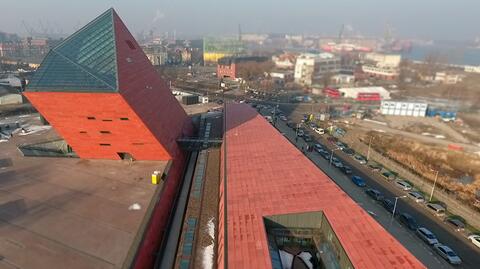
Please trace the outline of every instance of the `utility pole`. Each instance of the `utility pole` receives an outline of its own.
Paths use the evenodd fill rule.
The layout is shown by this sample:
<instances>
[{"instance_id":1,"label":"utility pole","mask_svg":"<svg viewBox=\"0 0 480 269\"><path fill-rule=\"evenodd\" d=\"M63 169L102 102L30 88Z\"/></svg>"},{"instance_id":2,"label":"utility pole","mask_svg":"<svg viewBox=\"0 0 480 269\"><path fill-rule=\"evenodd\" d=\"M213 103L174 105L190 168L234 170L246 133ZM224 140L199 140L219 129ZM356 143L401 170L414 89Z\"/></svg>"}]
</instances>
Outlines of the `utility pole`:
<instances>
[{"instance_id":1,"label":"utility pole","mask_svg":"<svg viewBox=\"0 0 480 269\"><path fill-rule=\"evenodd\" d=\"M395 215L397 205L398 199L408 197L404 195L405 196L399 196L395 197L395 201L393 210L390 222L390 227L392 223Z\"/></svg>"},{"instance_id":2,"label":"utility pole","mask_svg":"<svg viewBox=\"0 0 480 269\"><path fill-rule=\"evenodd\" d=\"M370 157L369 159L370 155L371 144L373 137L374 136L370 136L370 138L368 146L367 157L367 161L369 161Z\"/></svg>"},{"instance_id":3,"label":"utility pole","mask_svg":"<svg viewBox=\"0 0 480 269\"><path fill-rule=\"evenodd\" d=\"M436 173L433 186L432 185L432 190L430 196L429 201L431 201L433 197L434 191L438 177L439 173L439 170L436 170Z\"/></svg>"}]
</instances>

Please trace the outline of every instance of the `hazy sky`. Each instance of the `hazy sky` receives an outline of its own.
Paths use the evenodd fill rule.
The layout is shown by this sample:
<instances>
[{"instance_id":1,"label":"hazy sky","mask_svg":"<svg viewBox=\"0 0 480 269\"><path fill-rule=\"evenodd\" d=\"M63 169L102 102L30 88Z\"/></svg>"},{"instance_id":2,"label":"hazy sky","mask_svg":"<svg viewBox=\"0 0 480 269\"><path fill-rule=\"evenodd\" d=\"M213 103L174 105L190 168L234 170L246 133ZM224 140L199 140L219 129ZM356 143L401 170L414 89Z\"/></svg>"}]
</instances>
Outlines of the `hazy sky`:
<instances>
[{"instance_id":1,"label":"hazy sky","mask_svg":"<svg viewBox=\"0 0 480 269\"><path fill-rule=\"evenodd\" d=\"M383 35L387 24L391 25L396 36L403 37L456 40L461 39L472 39L480 35L480 0L292 0L178 0L0 0L0 31L22 33L26 33L22 20L32 27L40 30L43 23L44 28L62 29L65 35L80 27L110 7L114 7L132 32L136 34L143 30L147 32L151 29L161 32L176 30L178 35L187 34L209 35L226 34L236 34L239 22L243 32L276 32L337 34L342 24L350 25L355 32L365 35Z\"/></svg>"}]
</instances>

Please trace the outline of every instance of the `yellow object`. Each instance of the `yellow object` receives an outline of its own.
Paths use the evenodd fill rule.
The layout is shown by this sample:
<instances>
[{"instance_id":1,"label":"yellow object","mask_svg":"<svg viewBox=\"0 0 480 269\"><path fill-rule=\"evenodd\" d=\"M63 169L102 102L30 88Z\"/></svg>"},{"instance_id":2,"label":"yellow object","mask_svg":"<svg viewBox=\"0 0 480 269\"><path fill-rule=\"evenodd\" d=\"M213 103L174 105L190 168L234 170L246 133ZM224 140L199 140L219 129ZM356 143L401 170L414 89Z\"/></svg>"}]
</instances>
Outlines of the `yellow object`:
<instances>
[{"instance_id":1,"label":"yellow object","mask_svg":"<svg viewBox=\"0 0 480 269\"><path fill-rule=\"evenodd\" d=\"M233 56L233 53L224 53L208 52L204 52L204 62L207 63L217 63L218 59L229 56Z\"/></svg>"},{"instance_id":2,"label":"yellow object","mask_svg":"<svg viewBox=\"0 0 480 269\"><path fill-rule=\"evenodd\" d=\"M152 183L152 184L156 185L159 184L160 180L161 180L161 176L158 171L155 171L152 175L151 179Z\"/></svg>"}]
</instances>

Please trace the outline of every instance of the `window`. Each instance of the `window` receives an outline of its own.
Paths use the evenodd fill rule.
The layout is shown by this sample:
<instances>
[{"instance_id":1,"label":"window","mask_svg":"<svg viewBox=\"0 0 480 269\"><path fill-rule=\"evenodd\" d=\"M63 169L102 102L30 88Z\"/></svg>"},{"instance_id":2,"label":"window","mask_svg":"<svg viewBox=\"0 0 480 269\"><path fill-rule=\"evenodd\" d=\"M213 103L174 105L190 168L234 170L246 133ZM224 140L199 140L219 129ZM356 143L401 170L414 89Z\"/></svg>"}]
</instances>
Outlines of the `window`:
<instances>
[{"instance_id":1,"label":"window","mask_svg":"<svg viewBox=\"0 0 480 269\"><path fill-rule=\"evenodd\" d=\"M135 50L136 48L132 41L130 40L125 40L125 41L130 49Z\"/></svg>"},{"instance_id":2,"label":"window","mask_svg":"<svg viewBox=\"0 0 480 269\"><path fill-rule=\"evenodd\" d=\"M138 142L136 143L132 143L132 145L138 145L136 146L140 145L144 145L144 143Z\"/></svg>"},{"instance_id":3,"label":"window","mask_svg":"<svg viewBox=\"0 0 480 269\"><path fill-rule=\"evenodd\" d=\"M88 132L84 131L81 131L78 133L82 134L86 134Z\"/></svg>"},{"instance_id":4,"label":"window","mask_svg":"<svg viewBox=\"0 0 480 269\"><path fill-rule=\"evenodd\" d=\"M103 146L111 146L111 144L107 143L101 143L98 145Z\"/></svg>"},{"instance_id":5,"label":"window","mask_svg":"<svg viewBox=\"0 0 480 269\"><path fill-rule=\"evenodd\" d=\"M88 116L87 119L90 120L95 120L96 118L92 116Z\"/></svg>"},{"instance_id":6,"label":"window","mask_svg":"<svg viewBox=\"0 0 480 269\"><path fill-rule=\"evenodd\" d=\"M111 132L109 131L100 131L101 134L111 134Z\"/></svg>"},{"instance_id":7,"label":"window","mask_svg":"<svg viewBox=\"0 0 480 269\"><path fill-rule=\"evenodd\" d=\"M128 121L129 119L130 118L123 117L119 119L123 121Z\"/></svg>"},{"instance_id":8,"label":"window","mask_svg":"<svg viewBox=\"0 0 480 269\"><path fill-rule=\"evenodd\" d=\"M132 63L134 61L129 57L127 57L126 60L128 63Z\"/></svg>"},{"instance_id":9,"label":"window","mask_svg":"<svg viewBox=\"0 0 480 269\"><path fill-rule=\"evenodd\" d=\"M101 121L107 122L111 122L113 120L111 119L104 119Z\"/></svg>"}]
</instances>

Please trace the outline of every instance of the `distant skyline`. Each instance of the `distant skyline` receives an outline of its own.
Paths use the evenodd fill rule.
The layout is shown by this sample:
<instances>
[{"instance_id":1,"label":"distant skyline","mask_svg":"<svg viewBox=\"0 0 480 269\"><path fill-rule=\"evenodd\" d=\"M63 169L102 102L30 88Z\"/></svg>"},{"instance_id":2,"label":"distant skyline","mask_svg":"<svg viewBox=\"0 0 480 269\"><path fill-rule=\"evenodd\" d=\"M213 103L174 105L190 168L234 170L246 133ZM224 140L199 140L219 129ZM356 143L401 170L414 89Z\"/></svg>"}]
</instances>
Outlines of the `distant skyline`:
<instances>
[{"instance_id":1,"label":"distant skyline","mask_svg":"<svg viewBox=\"0 0 480 269\"><path fill-rule=\"evenodd\" d=\"M28 0L18 1L2 0L2 12L0 18L0 31L27 35L22 20L29 27L39 31L43 28L55 32L62 31L64 35L68 35L110 7L114 7L134 35L152 30L158 33L171 32L175 30L178 36L227 35L236 34L240 23L244 33L285 33L338 35L342 24L348 25L352 33L368 36L383 36L389 24L395 37L443 40L471 40L480 36L480 17L477 13L480 9L480 1L476 0L416 0L389 1L373 0L322 0L299 0L295 1L259 0L228 1L224 0L149 0L137 1L115 0L90 0L76 1L54 0Z\"/></svg>"}]
</instances>

